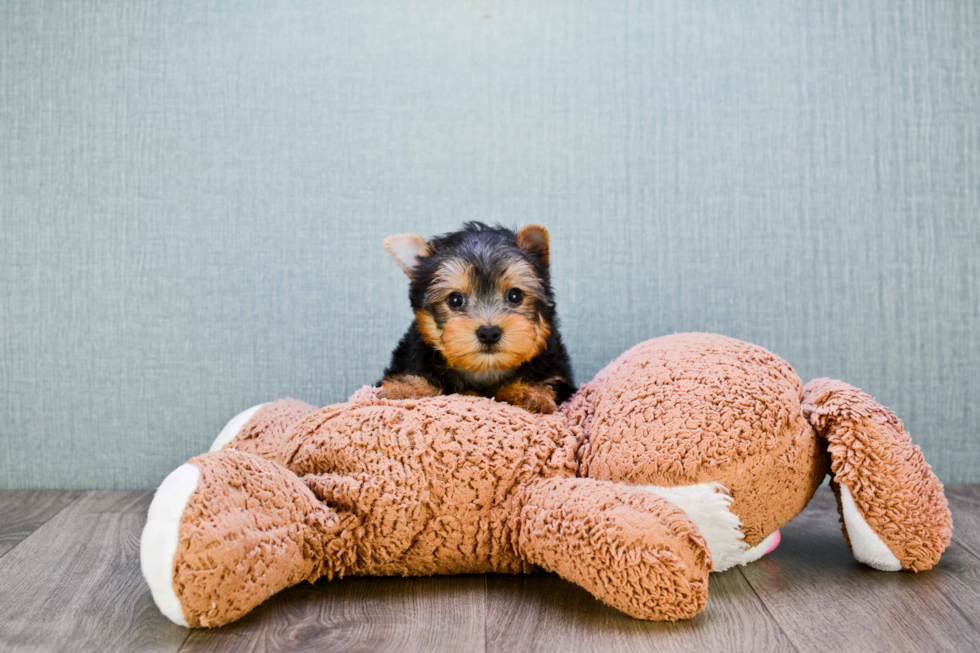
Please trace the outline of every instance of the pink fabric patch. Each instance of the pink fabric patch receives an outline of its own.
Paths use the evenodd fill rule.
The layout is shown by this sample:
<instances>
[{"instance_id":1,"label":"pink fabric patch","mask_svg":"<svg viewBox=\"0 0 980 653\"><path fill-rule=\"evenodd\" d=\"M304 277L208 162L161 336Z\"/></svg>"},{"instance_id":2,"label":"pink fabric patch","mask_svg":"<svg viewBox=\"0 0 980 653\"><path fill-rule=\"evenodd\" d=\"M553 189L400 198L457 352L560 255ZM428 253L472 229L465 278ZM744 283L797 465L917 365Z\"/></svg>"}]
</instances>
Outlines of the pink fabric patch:
<instances>
[{"instance_id":1,"label":"pink fabric patch","mask_svg":"<svg viewBox=\"0 0 980 653\"><path fill-rule=\"evenodd\" d=\"M776 549L779 545L781 541L781 535L779 530L775 531L775 536L773 540L771 545L764 555L767 555Z\"/></svg>"}]
</instances>

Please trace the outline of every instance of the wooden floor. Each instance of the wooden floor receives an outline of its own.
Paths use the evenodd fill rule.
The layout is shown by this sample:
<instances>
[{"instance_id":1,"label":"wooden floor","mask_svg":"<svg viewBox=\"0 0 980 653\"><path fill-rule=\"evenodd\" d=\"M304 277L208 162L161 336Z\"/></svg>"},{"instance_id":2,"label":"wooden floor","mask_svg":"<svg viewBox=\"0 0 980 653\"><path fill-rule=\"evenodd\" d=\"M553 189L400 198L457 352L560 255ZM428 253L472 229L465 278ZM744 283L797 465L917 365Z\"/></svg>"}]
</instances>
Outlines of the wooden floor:
<instances>
[{"instance_id":1,"label":"wooden floor","mask_svg":"<svg viewBox=\"0 0 980 653\"><path fill-rule=\"evenodd\" d=\"M552 575L348 579L293 588L280 594L240 622L214 631L188 631L169 622L157 611L139 571L139 539L151 495L143 492L0 492L0 650L105 651L259 651L263 650L568 651L887 651L980 650L980 486L947 487L954 514L954 540L937 568L921 574L877 572L855 563L843 542L831 493L823 487L808 509L783 530L782 544L773 554L751 565L712 575L708 608L694 620L673 624L636 621L595 601L586 592Z\"/></svg>"}]
</instances>

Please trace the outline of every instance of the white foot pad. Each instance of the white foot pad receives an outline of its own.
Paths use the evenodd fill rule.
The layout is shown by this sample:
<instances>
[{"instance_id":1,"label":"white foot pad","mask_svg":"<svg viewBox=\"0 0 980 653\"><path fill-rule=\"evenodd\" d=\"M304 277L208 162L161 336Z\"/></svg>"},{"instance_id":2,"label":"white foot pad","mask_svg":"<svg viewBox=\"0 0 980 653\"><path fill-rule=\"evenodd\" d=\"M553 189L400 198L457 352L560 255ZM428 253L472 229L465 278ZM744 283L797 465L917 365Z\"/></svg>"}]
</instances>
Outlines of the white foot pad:
<instances>
[{"instance_id":1,"label":"white foot pad","mask_svg":"<svg viewBox=\"0 0 980 653\"><path fill-rule=\"evenodd\" d=\"M173 588L173 562L177 549L180 522L190 496L197 487L200 471L195 465L185 464L176 469L167 476L157 490L148 511L147 521L142 533L140 553L142 573L151 590L152 597L160 610L165 616L178 625L187 626L179 600Z\"/></svg>"},{"instance_id":2,"label":"white foot pad","mask_svg":"<svg viewBox=\"0 0 980 653\"><path fill-rule=\"evenodd\" d=\"M844 485L840 485L841 502L844 520L854 557L859 561L869 566L882 571L899 571L903 568L901 563L888 547L886 543L877 536L858 510L849 489Z\"/></svg>"}]
</instances>

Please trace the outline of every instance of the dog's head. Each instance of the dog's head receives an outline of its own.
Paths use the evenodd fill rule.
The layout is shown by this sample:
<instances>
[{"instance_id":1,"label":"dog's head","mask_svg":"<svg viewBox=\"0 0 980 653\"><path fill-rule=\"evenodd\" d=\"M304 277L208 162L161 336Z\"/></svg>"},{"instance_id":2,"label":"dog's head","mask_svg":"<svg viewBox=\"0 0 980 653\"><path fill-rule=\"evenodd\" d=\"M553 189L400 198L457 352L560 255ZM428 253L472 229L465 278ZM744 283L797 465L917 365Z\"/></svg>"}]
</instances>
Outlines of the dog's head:
<instances>
[{"instance_id":1,"label":"dog's head","mask_svg":"<svg viewBox=\"0 0 980 653\"><path fill-rule=\"evenodd\" d=\"M554 326L555 309L549 277L549 243L547 229L537 225L529 225L517 232L499 226L495 227L471 221L462 230L437 237L427 242L413 234L392 235L384 240L385 248L410 278L410 299L420 332L427 343L442 353L451 367L475 375L491 375L520 365L538 355L544 348Z\"/></svg>"}]
</instances>

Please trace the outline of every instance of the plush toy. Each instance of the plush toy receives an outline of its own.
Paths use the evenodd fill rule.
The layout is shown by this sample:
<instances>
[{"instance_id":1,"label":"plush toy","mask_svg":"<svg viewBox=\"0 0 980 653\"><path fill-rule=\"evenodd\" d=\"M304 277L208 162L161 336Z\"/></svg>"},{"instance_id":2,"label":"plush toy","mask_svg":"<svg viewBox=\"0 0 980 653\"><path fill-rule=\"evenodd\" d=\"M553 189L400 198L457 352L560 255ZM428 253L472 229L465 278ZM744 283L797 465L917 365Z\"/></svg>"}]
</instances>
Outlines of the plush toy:
<instances>
[{"instance_id":1,"label":"plush toy","mask_svg":"<svg viewBox=\"0 0 980 653\"><path fill-rule=\"evenodd\" d=\"M681 334L644 341L607 366L552 415L538 415L491 399L454 395L402 401L378 399L374 388L361 389L349 402L321 408L286 399L246 411L228 424L210 451L173 471L160 486L150 507L141 545L142 569L159 609L174 622L191 627L215 627L238 619L280 590L303 581L358 575L554 572L614 607L640 619L675 620L693 617L706 606L709 573L758 559L778 543L778 530L804 508L830 468L848 542L856 559L881 570L926 570L935 564L951 538L951 520L942 486L893 414L862 392L842 382L820 379L803 386L792 367L760 347L717 335Z\"/></svg>"}]
</instances>

